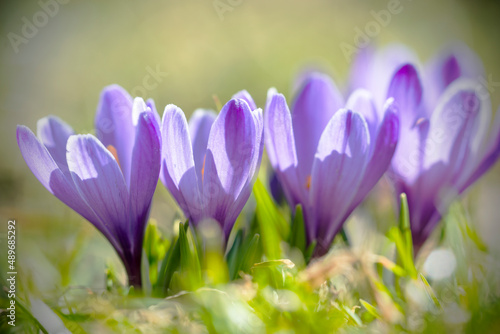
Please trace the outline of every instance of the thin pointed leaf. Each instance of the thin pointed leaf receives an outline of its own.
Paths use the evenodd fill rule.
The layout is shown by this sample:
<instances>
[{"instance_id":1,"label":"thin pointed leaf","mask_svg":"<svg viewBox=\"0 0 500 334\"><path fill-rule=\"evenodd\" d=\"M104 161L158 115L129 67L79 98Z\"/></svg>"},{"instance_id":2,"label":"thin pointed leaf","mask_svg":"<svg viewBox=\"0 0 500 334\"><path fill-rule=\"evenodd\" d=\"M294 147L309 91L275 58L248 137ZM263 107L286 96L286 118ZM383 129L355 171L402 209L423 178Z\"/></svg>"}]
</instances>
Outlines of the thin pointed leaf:
<instances>
[{"instance_id":1,"label":"thin pointed leaf","mask_svg":"<svg viewBox=\"0 0 500 334\"><path fill-rule=\"evenodd\" d=\"M158 280L157 291L162 297L166 295L171 282L172 276L179 266L180 262L180 250L179 239L178 237L170 248L162 262L162 264ZM179 224L179 234L182 226L185 232L188 227L188 221L184 224Z\"/></svg>"},{"instance_id":2,"label":"thin pointed leaf","mask_svg":"<svg viewBox=\"0 0 500 334\"><path fill-rule=\"evenodd\" d=\"M385 268L390 271L396 275L400 277L404 277L408 275L404 268L398 265L387 258L383 256L376 256L375 263L381 264L383 268Z\"/></svg>"},{"instance_id":3,"label":"thin pointed leaf","mask_svg":"<svg viewBox=\"0 0 500 334\"><path fill-rule=\"evenodd\" d=\"M235 237L232 245L229 251L227 252L226 257L226 261L228 265L229 273L231 280L235 278L237 274L238 268L238 255L240 254L240 250L242 246L243 238L243 231L239 229Z\"/></svg>"},{"instance_id":4,"label":"thin pointed leaf","mask_svg":"<svg viewBox=\"0 0 500 334\"><path fill-rule=\"evenodd\" d=\"M309 263L310 259L311 259L313 254L316 247L317 241L315 240L311 242L311 243L307 248L305 252L305 257L306 263Z\"/></svg>"},{"instance_id":5,"label":"thin pointed leaf","mask_svg":"<svg viewBox=\"0 0 500 334\"><path fill-rule=\"evenodd\" d=\"M400 194L400 209L399 226L403 234L405 244L406 248L406 252L405 257L413 262L414 253L413 252L413 244L410 224L409 211L407 197L405 193Z\"/></svg>"},{"instance_id":6,"label":"thin pointed leaf","mask_svg":"<svg viewBox=\"0 0 500 334\"><path fill-rule=\"evenodd\" d=\"M441 309L441 305L434 292L432 288L422 273L420 273L419 276L420 279L423 284L425 290L428 296L432 301L437 308Z\"/></svg>"},{"instance_id":7,"label":"thin pointed leaf","mask_svg":"<svg viewBox=\"0 0 500 334\"><path fill-rule=\"evenodd\" d=\"M357 315L353 309L351 309L345 305L343 305L342 304L341 309L343 312L347 317L349 319L353 322L358 326L362 326L362 322L358 315Z\"/></svg>"},{"instance_id":8,"label":"thin pointed leaf","mask_svg":"<svg viewBox=\"0 0 500 334\"><path fill-rule=\"evenodd\" d=\"M360 302L361 304L367 311L369 313L376 318L381 319L381 317L379 313L375 307L364 300L362 299L360 299Z\"/></svg>"},{"instance_id":9,"label":"thin pointed leaf","mask_svg":"<svg viewBox=\"0 0 500 334\"><path fill-rule=\"evenodd\" d=\"M200 287L202 282L200 261L198 255L197 249L192 236L189 229L181 228L181 225L179 228L180 262L180 266L183 277L187 279L185 282L189 288L196 289Z\"/></svg>"},{"instance_id":10,"label":"thin pointed leaf","mask_svg":"<svg viewBox=\"0 0 500 334\"><path fill-rule=\"evenodd\" d=\"M295 214L292 223L292 228L290 238L290 246L298 248L303 254L306 249L306 238L304 221L302 205L298 204L295 209Z\"/></svg>"},{"instance_id":11,"label":"thin pointed leaf","mask_svg":"<svg viewBox=\"0 0 500 334\"><path fill-rule=\"evenodd\" d=\"M259 234L255 234L253 238L251 240L246 248L242 261L239 264L236 274L237 275L239 271L248 272L249 272L250 268L255 264L258 259L258 250L259 246L260 236Z\"/></svg>"},{"instance_id":12,"label":"thin pointed leaf","mask_svg":"<svg viewBox=\"0 0 500 334\"><path fill-rule=\"evenodd\" d=\"M276 205L261 182L257 178L253 191L257 203L256 214L264 251L268 259L277 259L281 257L281 251L280 244L282 240L287 239L290 232L289 225L279 211Z\"/></svg>"}]
</instances>

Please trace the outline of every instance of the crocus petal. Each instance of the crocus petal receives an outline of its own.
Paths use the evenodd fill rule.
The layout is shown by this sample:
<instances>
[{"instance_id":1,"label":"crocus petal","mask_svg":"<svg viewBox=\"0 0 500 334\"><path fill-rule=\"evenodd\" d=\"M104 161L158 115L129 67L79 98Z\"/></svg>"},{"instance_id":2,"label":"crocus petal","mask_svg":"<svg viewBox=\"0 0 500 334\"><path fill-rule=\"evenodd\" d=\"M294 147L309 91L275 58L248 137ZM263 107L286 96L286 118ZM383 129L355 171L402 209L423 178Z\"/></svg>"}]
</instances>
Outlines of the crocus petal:
<instances>
[{"instance_id":1,"label":"crocus petal","mask_svg":"<svg viewBox=\"0 0 500 334\"><path fill-rule=\"evenodd\" d=\"M71 178L68 178L58 166L47 149L33 133L26 126L18 126L17 131L17 139L20 150L28 166L36 177L47 190L94 225L111 243L120 255L122 251L122 247L118 244L110 230L97 216L84 199L82 199Z\"/></svg>"},{"instance_id":2,"label":"crocus petal","mask_svg":"<svg viewBox=\"0 0 500 334\"><path fill-rule=\"evenodd\" d=\"M53 191L50 186L51 175L54 173L58 173L63 174L59 167L50 154L48 150L33 133L29 128L21 125L17 127L17 140L22 155L28 166L35 176L42 184L46 189L53 193ZM65 177L62 174L61 177Z\"/></svg>"},{"instance_id":3,"label":"crocus petal","mask_svg":"<svg viewBox=\"0 0 500 334\"><path fill-rule=\"evenodd\" d=\"M420 109L419 109L422 96L422 86L417 71L413 65L409 64L405 64L396 72L391 81L387 94L387 98L394 98L395 102L401 112L400 118L403 128L410 128L422 115L419 114Z\"/></svg>"},{"instance_id":4,"label":"crocus petal","mask_svg":"<svg viewBox=\"0 0 500 334\"><path fill-rule=\"evenodd\" d=\"M485 133L491 116L490 104L484 101L477 95L474 82L466 79L461 79L454 82L446 91L441 98L440 102L432 116L430 125L426 156L424 168L428 168L437 163L442 163L444 167L443 173L455 179L468 170L470 165L475 165L476 161L471 161L469 154L478 152Z\"/></svg>"},{"instance_id":5,"label":"crocus petal","mask_svg":"<svg viewBox=\"0 0 500 334\"><path fill-rule=\"evenodd\" d=\"M373 46L369 45L366 47L360 49L353 60L349 76L348 92L351 94L358 89L369 89L371 85L370 86L369 79L369 73L374 70L373 63L375 55L375 51Z\"/></svg>"},{"instance_id":6,"label":"crocus petal","mask_svg":"<svg viewBox=\"0 0 500 334\"><path fill-rule=\"evenodd\" d=\"M382 121L377 134L372 141L372 153L365 172L357 192L348 211L348 215L358 206L372 188L373 188L389 167L396 148L399 136L399 122L398 113L394 101L390 99L386 103L384 119ZM344 219L347 219L347 215Z\"/></svg>"},{"instance_id":7,"label":"crocus petal","mask_svg":"<svg viewBox=\"0 0 500 334\"><path fill-rule=\"evenodd\" d=\"M366 167L367 153L370 144L367 124L361 115L348 110L342 109L328 123L320 139L311 175L310 204L314 206L314 221L318 225L308 224L308 232L309 238L316 236L321 247L327 247L342 224L340 220L345 212L349 209L349 205L357 192L361 179Z\"/></svg>"},{"instance_id":8,"label":"crocus petal","mask_svg":"<svg viewBox=\"0 0 500 334\"><path fill-rule=\"evenodd\" d=\"M266 144L270 153L270 161L274 168L284 171L291 167L297 166L297 157L295 147L295 141L293 135L291 116L285 98L282 94L275 94L270 97L265 117L266 123Z\"/></svg>"},{"instance_id":9,"label":"crocus petal","mask_svg":"<svg viewBox=\"0 0 500 334\"><path fill-rule=\"evenodd\" d=\"M121 87L117 85L112 85L107 87L102 91L95 119L95 124L97 137L105 147L112 146L116 149L117 155L119 159L120 166L127 181L130 174L130 167L135 135L135 128L133 122L132 111L133 101L129 94Z\"/></svg>"},{"instance_id":10,"label":"crocus petal","mask_svg":"<svg viewBox=\"0 0 500 334\"><path fill-rule=\"evenodd\" d=\"M256 123L256 118L245 101L240 99L233 99L226 104L212 126L208 142L203 179L203 188L204 198L208 200L206 215L215 219L225 226L230 225L235 222L226 220L230 207L248 183L248 179L257 164L260 147L255 147L258 140L259 132L263 128Z\"/></svg>"},{"instance_id":11,"label":"crocus petal","mask_svg":"<svg viewBox=\"0 0 500 334\"><path fill-rule=\"evenodd\" d=\"M294 206L299 202L299 199L304 199L306 191L306 182L302 186L299 181L296 168L298 164L292 127L292 122L291 115L284 96L275 92L270 90L268 94L267 104L265 115L265 138L266 146L270 162L277 174L278 178L283 185L286 196L290 203Z\"/></svg>"},{"instance_id":12,"label":"crocus petal","mask_svg":"<svg viewBox=\"0 0 500 334\"><path fill-rule=\"evenodd\" d=\"M326 75L318 73L313 73L305 82L299 94L294 101L292 109L292 123L298 160L299 178L305 184L311 171L317 146L321 135L327 124L337 110L343 107L345 101L332 80Z\"/></svg>"},{"instance_id":13,"label":"crocus petal","mask_svg":"<svg viewBox=\"0 0 500 334\"><path fill-rule=\"evenodd\" d=\"M247 102L247 103L252 111L256 109L257 109L257 107L253 99L249 93L245 90L241 90L232 96L232 99L241 99Z\"/></svg>"},{"instance_id":14,"label":"crocus petal","mask_svg":"<svg viewBox=\"0 0 500 334\"><path fill-rule=\"evenodd\" d=\"M72 175L75 185L81 196L94 211L97 217L111 230L122 245L125 251L130 248L129 232L131 224L130 215L130 201L127 187L123 176L117 162L113 156L103 145L98 139L91 135L74 135L69 138L67 144L67 158L69 169Z\"/></svg>"},{"instance_id":15,"label":"crocus petal","mask_svg":"<svg viewBox=\"0 0 500 334\"><path fill-rule=\"evenodd\" d=\"M134 131L137 124L138 126L140 116L142 113L147 111L152 113L151 109L141 97L135 97L133 101L132 110L132 123L134 126ZM134 132L134 137L135 135L135 130Z\"/></svg>"},{"instance_id":16,"label":"crocus petal","mask_svg":"<svg viewBox=\"0 0 500 334\"><path fill-rule=\"evenodd\" d=\"M286 199L285 192L279 179L278 180L277 172L273 170L271 170L268 182L271 195L277 203L283 203Z\"/></svg>"},{"instance_id":17,"label":"crocus petal","mask_svg":"<svg viewBox=\"0 0 500 334\"><path fill-rule=\"evenodd\" d=\"M160 176L162 181L184 212L187 218L196 221L201 214L203 209L198 186L198 178L196 173L192 147L188 129L188 125L184 114L182 110L174 105L167 105L164 112L162 126L162 168Z\"/></svg>"},{"instance_id":18,"label":"crocus petal","mask_svg":"<svg viewBox=\"0 0 500 334\"><path fill-rule=\"evenodd\" d=\"M472 82L457 80L447 89L433 115L431 119L427 138L422 149L425 153L422 172L416 184L409 189L413 192L413 208L410 209L413 215L412 230L424 240L433 228L430 224L431 219L435 224L446 211L453 198L458 195L460 186L466 176L470 174L471 167L476 166L476 159L472 156L471 143L480 128L482 110L481 103L474 90Z\"/></svg>"},{"instance_id":19,"label":"crocus petal","mask_svg":"<svg viewBox=\"0 0 500 334\"><path fill-rule=\"evenodd\" d=\"M73 129L66 123L54 116L49 116L39 120L37 123L37 134L43 144L47 149L54 160L62 171L69 176L68 166L66 160L66 144L69 137L74 134Z\"/></svg>"},{"instance_id":20,"label":"crocus petal","mask_svg":"<svg viewBox=\"0 0 500 334\"><path fill-rule=\"evenodd\" d=\"M425 176L421 178L424 180L417 180L413 185L408 185L400 182L397 186L397 194L405 193L407 196L410 218L413 242L417 250L427 238L431 230L440 221L440 213L437 209L433 194L430 194L432 196L424 196L432 191L436 194L439 192L439 185L425 183ZM426 173L434 173L434 167L430 170L426 171ZM427 233L423 231L427 229Z\"/></svg>"},{"instance_id":21,"label":"crocus petal","mask_svg":"<svg viewBox=\"0 0 500 334\"><path fill-rule=\"evenodd\" d=\"M391 81L396 72L405 64L409 63L414 64L418 64L418 58L412 50L401 44L392 44L375 53L371 62L365 66L364 72L357 70L356 74L362 77L355 79L360 84L355 88L365 88L373 94L375 101L378 110L382 110L386 100L389 96L386 95L388 91Z\"/></svg>"},{"instance_id":22,"label":"crocus petal","mask_svg":"<svg viewBox=\"0 0 500 334\"><path fill-rule=\"evenodd\" d=\"M379 124L379 118L381 119L385 116L383 114L379 117L376 106L372 96L370 92L364 89L358 89L353 92L349 97L347 102L345 108L356 112L361 114L365 119L368 125L369 130L370 134L370 138L375 138L377 132L377 128Z\"/></svg>"},{"instance_id":23,"label":"crocus petal","mask_svg":"<svg viewBox=\"0 0 500 334\"><path fill-rule=\"evenodd\" d=\"M389 175L396 184L396 188L398 187L398 183L402 182L408 185L414 184L419 177L423 169L423 163L425 152L424 146L429 130L429 119L421 119L410 128L404 128L400 122L401 133L405 134L400 136L392 161Z\"/></svg>"},{"instance_id":24,"label":"crocus petal","mask_svg":"<svg viewBox=\"0 0 500 334\"><path fill-rule=\"evenodd\" d=\"M425 73L426 101L428 106L435 106L440 96L452 82L459 78L467 78L476 80L484 76L484 69L481 61L475 53L466 45L462 43L457 43L447 47L433 58L425 67Z\"/></svg>"},{"instance_id":25,"label":"crocus petal","mask_svg":"<svg viewBox=\"0 0 500 334\"><path fill-rule=\"evenodd\" d=\"M241 191L234 202L229 209L223 229L227 239L234 223L239 215L251 194L254 183L257 177L262 158L264 143L263 136L264 138L264 128L262 110L260 109L256 109L251 112L255 126L255 131L256 133L254 146L255 148L250 159L250 168L247 174L245 183Z\"/></svg>"},{"instance_id":26,"label":"crocus petal","mask_svg":"<svg viewBox=\"0 0 500 334\"><path fill-rule=\"evenodd\" d=\"M150 98L146 102L147 107L150 108L154 115L155 119L157 123L157 124L161 124L161 119L157 110L156 107L154 100Z\"/></svg>"},{"instance_id":27,"label":"crocus petal","mask_svg":"<svg viewBox=\"0 0 500 334\"><path fill-rule=\"evenodd\" d=\"M263 113L262 109L258 108L259 109L252 110L251 113L255 127L255 131L256 133L254 145L255 150L253 150L254 155L252 156L249 175L248 174L247 184L254 181L251 181L258 172L261 163L264 146L264 124Z\"/></svg>"},{"instance_id":28,"label":"crocus petal","mask_svg":"<svg viewBox=\"0 0 500 334\"><path fill-rule=\"evenodd\" d=\"M265 110L269 110L269 105L271 101L273 96L278 93L277 89L274 87L270 87L267 92L266 103Z\"/></svg>"},{"instance_id":29,"label":"crocus petal","mask_svg":"<svg viewBox=\"0 0 500 334\"><path fill-rule=\"evenodd\" d=\"M134 248L142 244L144 229L149 212L151 202L158 180L161 163L161 152L160 131L159 126L153 113L146 111L139 116L132 158L130 185L130 199L134 224L131 232L135 240L132 245L132 253L141 252Z\"/></svg>"},{"instance_id":30,"label":"crocus petal","mask_svg":"<svg viewBox=\"0 0 500 334\"><path fill-rule=\"evenodd\" d=\"M189 132L192 144L193 153L196 170L196 175L201 175L207 147L208 139L212 125L215 120L217 115L214 111L207 109L197 109L190 118L189 123ZM201 187L201 178L199 178L198 181Z\"/></svg>"},{"instance_id":31,"label":"crocus petal","mask_svg":"<svg viewBox=\"0 0 500 334\"><path fill-rule=\"evenodd\" d=\"M500 156L500 106L497 110L491 132L491 137L485 153L478 166L468 178L460 187L460 193L466 190L470 185L476 181L493 166Z\"/></svg>"}]
</instances>

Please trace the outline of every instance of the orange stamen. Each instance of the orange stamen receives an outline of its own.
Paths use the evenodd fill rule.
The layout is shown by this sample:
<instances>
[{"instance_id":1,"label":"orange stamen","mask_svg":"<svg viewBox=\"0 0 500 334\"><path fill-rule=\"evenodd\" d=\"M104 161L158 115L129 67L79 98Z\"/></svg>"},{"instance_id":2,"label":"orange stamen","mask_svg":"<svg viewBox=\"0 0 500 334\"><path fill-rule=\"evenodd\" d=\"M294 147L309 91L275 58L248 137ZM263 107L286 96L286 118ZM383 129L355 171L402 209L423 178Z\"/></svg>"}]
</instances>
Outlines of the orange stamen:
<instances>
[{"instance_id":1,"label":"orange stamen","mask_svg":"<svg viewBox=\"0 0 500 334\"><path fill-rule=\"evenodd\" d=\"M205 165L206 159L206 154L205 154L202 167L201 172L202 182L203 184L204 178Z\"/></svg>"},{"instance_id":2,"label":"orange stamen","mask_svg":"<svg viewBox=\"0 0 500 334\"><path fill-rule=\"evenodd\" d=\"M116 148L112 145L108 145L107 148L113 156L117 162L121 170L121 167L117 152Z\"/></svg>"},{"instance_id":3,"label":"orange stamen","mask_svg":"<svg viewBox=\"0 0 500 334\"><path fill-rule=\"evenodd\" d=\"M306 189L309 190L311 186L311 175L309 175L308 177L307 175L306 182Z\"/></svg>"},{"instance_id":4,"label":"orange stamen","mask_svg":"<svg viewBox=\"0 0 500 334\"><path fill-rule=\"evenodd\" d=\"M418 126L425 121L425 118L420 118L416 121L415 126Z\"/></svg>"}]
</instances>

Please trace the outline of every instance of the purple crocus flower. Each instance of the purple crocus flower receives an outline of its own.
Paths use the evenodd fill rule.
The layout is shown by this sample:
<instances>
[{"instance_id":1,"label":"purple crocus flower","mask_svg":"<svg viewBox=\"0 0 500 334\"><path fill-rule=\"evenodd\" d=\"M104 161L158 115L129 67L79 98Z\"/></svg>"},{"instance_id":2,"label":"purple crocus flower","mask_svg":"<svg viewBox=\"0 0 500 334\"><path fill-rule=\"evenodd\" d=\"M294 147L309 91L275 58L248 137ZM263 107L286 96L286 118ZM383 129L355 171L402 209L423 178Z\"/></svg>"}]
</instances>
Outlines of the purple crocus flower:
<instances>
[{"instance_id":1,"label":"purple crocus flower","mask_svg":"<svg viewBox=\"0 0 500 334\"><path fill-rule=\"evenodd\" d=\"M273 88L269 90L265 114L265 137L267 150L270 161L285 192L286 197L292 208L301 203L304 210L307 238L308 242L317 241L316 255L321 255L327 252L334 237L353 210L358 206L388 168L398 140L399 126L398 115L390 98L383 108L377 109L370 93L364 89L353 92L346 103L330 78L324 74L310 73L302 79L302 85L294 102L290 113L284 96L277 93Z\"/></svg>"},{"instance_id":2,"label":"purple crocus flower","mask_svg":"<svg viewBox=\"0 0 500 334\"><path fill-rule=\"evenodd\" d=\"M491 119L491 104L487 87L481 83L486 79L481 63L471 50L463 45L454 45L436 56L419 71L418 59L411 64L405 62L409 59L401 55L401 50L391 49L382 52L392 54L391 58L400 60L382 66L386 74L379 76L377 82L366 80L362 87L381 85L380 90L385 92L382 98L393 97L400 111L401 129L401 137L388 174L398 195L403 192L407 194L410 214L410 220L415 248L418 251L447 210L451 201L462 193L494 164L500 153L500 112L493 123L490 138L486 136ZM375 66L377 56L363 60L365 68ZM365 78L371 75L365 73Z\"/></svg>"},{"instance_id":3,"label":"purple crocus flower","mask_svg":"<svg viewBox=\"0 0 500 334\"><path fill-rule=\"evenodd\" d=\"M160 178L177 202L188 219L195 224L205 219L214 219L220 224L227 239L237 217L248 199L260 165L263 149L263 127L262 110L257 108L249 94L244 91L234 96L222 109L218 116L210 110L198 109L192 116L188 124L181 109L173 105L168 105L163 116L162 131L162 169Z\"/></svg>"},{"instance_id":4,"label":"purple crocus flower","mask_svg":"<svg viewBox=\"0 0 500 334\"><path fill-rule=\"evenodd\" d=\"M149 101L147 106L141 98L132 99L125 90L116 85L103 89L95 120L97 135L75 135L73 129L59 118L51 116L39 120L37 126L38 137L28 128L22 125L17 127L17 139L22 155L30 169L37 178L51 193L94 225L110 242L123 262L131 285L141 288L141 261L144 232L147 222L152 198L159 176L161 156L161 144L158 117L153 110L154 106Z\"/></svg>"}]
</instances>

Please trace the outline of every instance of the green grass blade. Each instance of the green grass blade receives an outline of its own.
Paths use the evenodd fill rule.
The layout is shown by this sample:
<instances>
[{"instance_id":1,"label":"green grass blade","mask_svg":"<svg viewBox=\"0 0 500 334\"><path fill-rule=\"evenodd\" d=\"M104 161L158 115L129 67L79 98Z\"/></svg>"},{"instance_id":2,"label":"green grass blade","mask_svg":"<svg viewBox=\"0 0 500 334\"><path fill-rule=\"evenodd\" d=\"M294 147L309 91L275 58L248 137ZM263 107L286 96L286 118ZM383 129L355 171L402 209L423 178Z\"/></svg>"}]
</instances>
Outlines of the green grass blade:
<instances>
[{"instance_id":1,"label":"green grass blade","mask_svg":"<svg viewBox=\"0 0 500 334\"><path fill-rule=\"evenodd\" d=\"M290 245L299 249L304 254L306 250L306 236L302 206L300 204L296 206L295 213L292 223L292 227L290 237Z\"/></svg>"},{"instance_id":2,"label":"green grass blade","mask_svg":"<svg viewBox=\"0 0 500 334\"><path fill-rule=\"evenodd\" d=\"M177 238L169 249L167 253L162 262L162 263L157 283L156 294L160 296L164 296L166 295L171 282L172 276L179 266L180 262L180 250L179 237ZM184 224L179 224L179 234L180 236L180 230L184 228L184 233L188 227L188 221Z\"/></svg>"},{"instance_id":3,"label":"green grass blade","mask_svg":"<svg viewBox=\"0 0 500 334\"><path fill-rule=\"evenodd\" d=\"M288 223L284 218L269 194L261 182L257 180L253 189L254 195L257 203L256 212L260 235L261 235L264 252L268 259L277 259L281 257L281 249L280 242L289 238L290 228Z\"/></svg>"},{"instance_id":4,"label":"green grass blade","mask_svg":"<svg viewBox=\"0 0 500 334\"><path fill-rule=\"evenodd\" d=\"M380 319L381 317L379 313L375 307L364 300L362 299L360 299L360 302L361 304L367 311L369 313L376 318Z\"/></svg>"}]
</instances>

